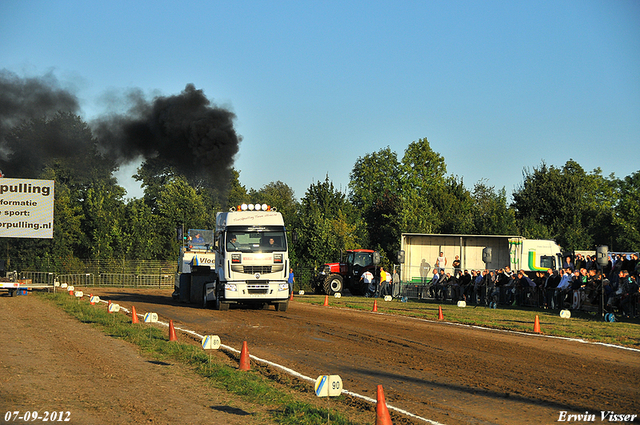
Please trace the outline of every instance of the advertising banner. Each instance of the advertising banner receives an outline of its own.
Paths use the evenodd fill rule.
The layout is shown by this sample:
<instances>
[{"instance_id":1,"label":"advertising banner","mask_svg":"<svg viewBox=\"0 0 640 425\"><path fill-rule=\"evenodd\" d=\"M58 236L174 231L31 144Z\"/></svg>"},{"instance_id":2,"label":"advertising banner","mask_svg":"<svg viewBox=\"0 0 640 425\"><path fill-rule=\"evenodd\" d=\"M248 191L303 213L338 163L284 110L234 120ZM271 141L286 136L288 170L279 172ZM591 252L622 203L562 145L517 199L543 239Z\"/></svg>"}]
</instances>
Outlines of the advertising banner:
<instances>
[{"instance_id":1,"label":"advertising banner","mask_svg":"<svg viewBox=\"0 0 640 425\"><path fill-rule=\"evenodd\" d=\"M54 181L46 180L0 178L0 237L31 238L45 238L49 239L53 237Z\"/></svg>"}]
</instances>

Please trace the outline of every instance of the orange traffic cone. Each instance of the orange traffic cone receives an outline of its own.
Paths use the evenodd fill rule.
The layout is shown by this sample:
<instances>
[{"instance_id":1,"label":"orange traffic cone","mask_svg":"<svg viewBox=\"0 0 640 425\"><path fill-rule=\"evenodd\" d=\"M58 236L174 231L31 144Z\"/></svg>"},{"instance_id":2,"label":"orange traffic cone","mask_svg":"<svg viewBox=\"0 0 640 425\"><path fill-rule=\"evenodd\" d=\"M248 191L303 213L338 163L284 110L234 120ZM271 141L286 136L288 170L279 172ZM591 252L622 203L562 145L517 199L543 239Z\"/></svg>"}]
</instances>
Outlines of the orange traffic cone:
<instances>
[{"instance_id":1,"label":"orange traffic cone","mask_svg":"<svg viewBox=\"0 0 640 425\"><path fill-rule=\"evenodd\" d=\"M169 329L169 341L177 341L177 338L174 326L172 320L170 320Z\"/></svg>"},{"instance_id":2,"label":"orange traffic cone","mask_svg":"<svg viewBox=\"0 0 640 425\"><path fill-rule=\"evenodd\" d=\"M329 306L328 301L329 298L327 294L325 297L325 300L323 306L328 306L328 304Z\"/></svg>"},{"instance_id":3,"label":"orange traffic cone","mask_svg":"<svg viewBox=\"0 0 640 425\"><path fill-rule=\"evenodd\" d=\"M387 408L384 394L382 385L377 385L377 395L376 418L376 425L392 425L392 423L389 412Z\"/></svg>"},{"instance_id":4,"label":"orange traffic cone","mask_svg":"<svg viewBox=\"0 0 640 425\"><path fill-rule=\"evenodd\" d=\"M373 309L373 310L371 311L376 312L378 311L377 306L377 300L374 300Z\"/></svg>"},{"instance_id":5,"label":"orange traffic cone","mask_svg":"<svg viewBox=\"0 0 640 425\"><path fill-rule=\"evenodd\" d=\"M438 320L444 320L443 314L441 306L439 306L438 316Z\"/></svg>"},{"instance_id":6,"label":"orange traffic cone","mask_svg":"<svg viewBox=\"0 0 640 425\"><path fill-rule=\"evenodd\" d=\"M247 343L248 342L244 341L242 347L239 365L239 370L245 371L249 371L250 369L250 362Z\"/></svg>"},{"instance_id":7,"label":"orange traffic cone","mask_svg":"<svg viewBox=\"0 0 640 425\"><path fill-rule=\"evenodd\" d=\"M293 299L293 292L291 292L289 300L292 301Z\"/></svg>"},{"instance_id":8,"label":"orange traffic cone","mask_svg":"<svg viewBox=\"0 0 640 425\"><path fill-rule=\"evenodd\" d=\"M534 332L537 333L541 333L540 325L539 321L539 317L537 314L535 317L534 328Z\"/></svg>"},{"instance_id":9,"label":"orange traffic cone","mask_svg":"<svg viewBox=\"0 0 640 425\"><path fill-rule=\"evenodd\" d=\"M135 306L132 306L132 324L134 324L139 323L139 322L136 311Z\"/></svg>"}]
</instances>

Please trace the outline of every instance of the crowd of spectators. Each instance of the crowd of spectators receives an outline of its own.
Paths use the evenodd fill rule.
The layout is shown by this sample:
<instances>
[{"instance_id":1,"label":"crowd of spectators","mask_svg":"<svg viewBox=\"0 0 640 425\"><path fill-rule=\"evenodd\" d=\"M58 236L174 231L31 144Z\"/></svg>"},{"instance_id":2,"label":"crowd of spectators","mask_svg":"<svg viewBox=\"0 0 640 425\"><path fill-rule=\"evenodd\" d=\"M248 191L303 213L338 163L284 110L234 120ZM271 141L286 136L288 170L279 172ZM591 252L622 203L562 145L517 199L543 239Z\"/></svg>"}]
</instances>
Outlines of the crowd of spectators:
<instances>
[{"instance_id":1,"label":"crowd of spectators","mask_svg":"<svg viewBox=\"0 0 640 425\"><path fill-rule=\"evenodd\" d=\"M604 267L599 267L594 256L576 254L574 258L567 256L561 269L534 272L514 271L507 267L494 270L461 270L455 266L451 271L435 267L423 294L437 300L454 302L464 301L468 304L490 306L507 305L530 306L555 310L568 309L577 310L590 306L599 310L604 306L605 311L635 318L638 314L638 304L640 296L639 281L640 264L638 260L638 254L610 254L608 265Z\"/></svg>"}]
</instances>

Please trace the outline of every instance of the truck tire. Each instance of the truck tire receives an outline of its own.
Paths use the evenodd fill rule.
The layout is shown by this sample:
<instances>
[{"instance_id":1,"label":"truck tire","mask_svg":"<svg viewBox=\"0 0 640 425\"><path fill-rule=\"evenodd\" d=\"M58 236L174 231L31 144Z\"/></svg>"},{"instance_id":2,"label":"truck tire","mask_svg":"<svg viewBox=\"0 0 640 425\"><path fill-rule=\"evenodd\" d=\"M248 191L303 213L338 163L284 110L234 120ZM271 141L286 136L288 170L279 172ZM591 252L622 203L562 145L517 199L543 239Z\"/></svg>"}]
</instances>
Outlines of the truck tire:
<instances>
[{"instance_id":1,"label":"truck tire","mask_svg":"<svg viewBox=\"0 0 640 425\"><path fill-rule=\"evenodd\" d=\"M331 274L325 279L323 287L325 294L329 295L333 295L336 293L341 293L344 287L343 280L342 276L338 274Z\"/></svg>"},{"instance_id":2,"label":"truck tire","mask_svg":"<svg viewBox=\"0 0 640 425\"><path fill-rule=\"evenodd\" d=\"M286 312L288 308L288 301L286 302L280 303L276 303L275 306L276 311Z\"/></svg>"},{"instance_id":3,"label":"truck tire","mask_svg":"<svg viewBox=\"0 0 640 425\"><path fill-rule=\"evenodd\" d=\"M229 309L230 304L222 301L221 298L221 291L220 291L216 289L216 296L214 306L215 310L226 311L230 310ZM216 288L218 287L218 283L217 281L215 286Z\"/></svg>"},{"instance_id":4,"label":"truck tire","mask_svg":"<svg viewBox=\"0 0 640 425\"><path fill-rule=\"evenodd\" d=\"M219 298L216 298L215 303L215 309L217 310L224 311L228 311L229 309L230 304L222 301L221 302Z\"/></svg>"}]
</instances>

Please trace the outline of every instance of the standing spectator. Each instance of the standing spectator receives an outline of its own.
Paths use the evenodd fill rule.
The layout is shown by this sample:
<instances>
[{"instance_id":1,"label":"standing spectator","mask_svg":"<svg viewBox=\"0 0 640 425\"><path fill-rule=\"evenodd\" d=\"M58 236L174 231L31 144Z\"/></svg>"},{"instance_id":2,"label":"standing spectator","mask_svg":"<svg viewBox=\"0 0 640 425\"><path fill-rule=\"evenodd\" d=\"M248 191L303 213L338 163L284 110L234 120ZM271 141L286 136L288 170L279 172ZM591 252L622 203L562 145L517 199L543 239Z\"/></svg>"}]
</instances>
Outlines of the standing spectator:
<instances>
[{"instance_id":1,"label":"standing spectator","mask_svg":"<svg viewBox=\"0 0 640 425\"><path fill-rule=\"evenodd\" d=\"M290 268L289 273L288 281L289 287L289 295L290 297L293 292L295 282L294 271L293 273L293 268Z\"/></svg>"},{"instance_id":2,"label":"standing spectator","mask_svg":"<svg viewBox=\"0 0 640 425\"><path fill-rule=\"evenodd\" d=\"M474 304L485 304L485 289L486 291L485 276L489 273L486 269L481 272L478 272L474 283Z\"/></svg>"},{"instance_id":3,"label":"standing spectator","mask_svg":"<svg viewBox=\"0 0 640 425\"><path fill-rule=\"evenodd\" d=\"M400 277L398 271L397 271L394 266L394 271L392 281L392 295L394 298L400 296Z\"/></svg>"},{"instance_id":4,"label":"standing spectator","mask_svg":"<svg viewBox=\"0 0 640 425\"><path fill-rule=\"evenodd\" d=\"M438 299L437 294L438 287L438 283L440 279L439 270L438 268L434 268L433 271L433 276L431 281L430 282L429 293L430 291L430 296L435 299Z\"/></svg>"},{"instance_id":5,"label":"standing spectator","mask_svg":"<svg viewBox=\"0 0 640 425\"><path fill-rule=\"evenodd\" d=\"M454 260L452 264L452 266L454 269L454 276L459 276L459 275L461 272L461 263L460 259L458 255L456 255Z\"/></svg>"},{"instance_id":6,"label":"standing spectator","mask_svg":"<svg viewBox=\"0 0 640 425\"><path fill-rule=\"evenodd\" d=\"M558 304L556 294L557 287L560 281L560 277L557 270L547 269L547 278L545 282L546 305L548 309L556 309Z\"/></svg>"},{"instance_id":7,"label":"standing spectator","mask_svg":"<svg viewBox=\"0 0 640 425\"><path fill-rule=\"evenodd\" d=\"M387 279L387 274L385 270L384 270L382 266L380 266L379 274L380 278L379 279L378 292L375 297L381 296L385 296L387 288L388 284Z\"/></svg>"},{"instance_id":8,"label":"standing spectator","mask_svg":"<svg viewBox=\"0 0 640 425\"><path fill-rule=\"evenodd\" d=\"M461 276L459 280L460 292L460 296L462 300L467 301L467 297L470 286L470 284L472 281L472 276L469 272L468 270L464 270L464 272Z\"/></svg>"},{"instance_id":9,"label":"standing spectator","mask_svg":"<svg viewBox=\"0 0 640 425\"><path fill-rule=\"evenodd\" d=\"M374 296L375 296L376 289L373 274L368 270L361 275L360 280L361 281L365 284L366 284L367 290L366 295L367 297Z\"/></svg>"},{"instance_id":10,"label":"standing spectator","mask_svg":"<svg viewBox=\"0 0 640 425\"><path fill-rule=\"evenodd\" d=\"M565 260L562 267L564 270L569 269L572 273L575 269L575 267L572 261L570 256L566 256Z\"/></svg>"},{"instance_id":11,"label":"standing spectator","mask_svg":"<svg viewBox=\"0 0 640 425\"><path fill-rule=\"evenodd\" d=\"M443 271L447 264L447 260L443 252L440 252L440 254L438 258L436 259L435 263L437 268L440 268L442 272Z\"/></svg>"},{"instance_id":12,"label":"standing spectator","mask_svg":"<svg viewBox=\"0 0 640 425\"><path fill-rule=\"evenodd\" d=\"M558 308L563 309L564 307L564 303L568 293L571 291L571 283L572 273L570 267L564 270L560 270L561 279L556 290L556 294L558 302Z\"/></svg>"}]
</instances>

